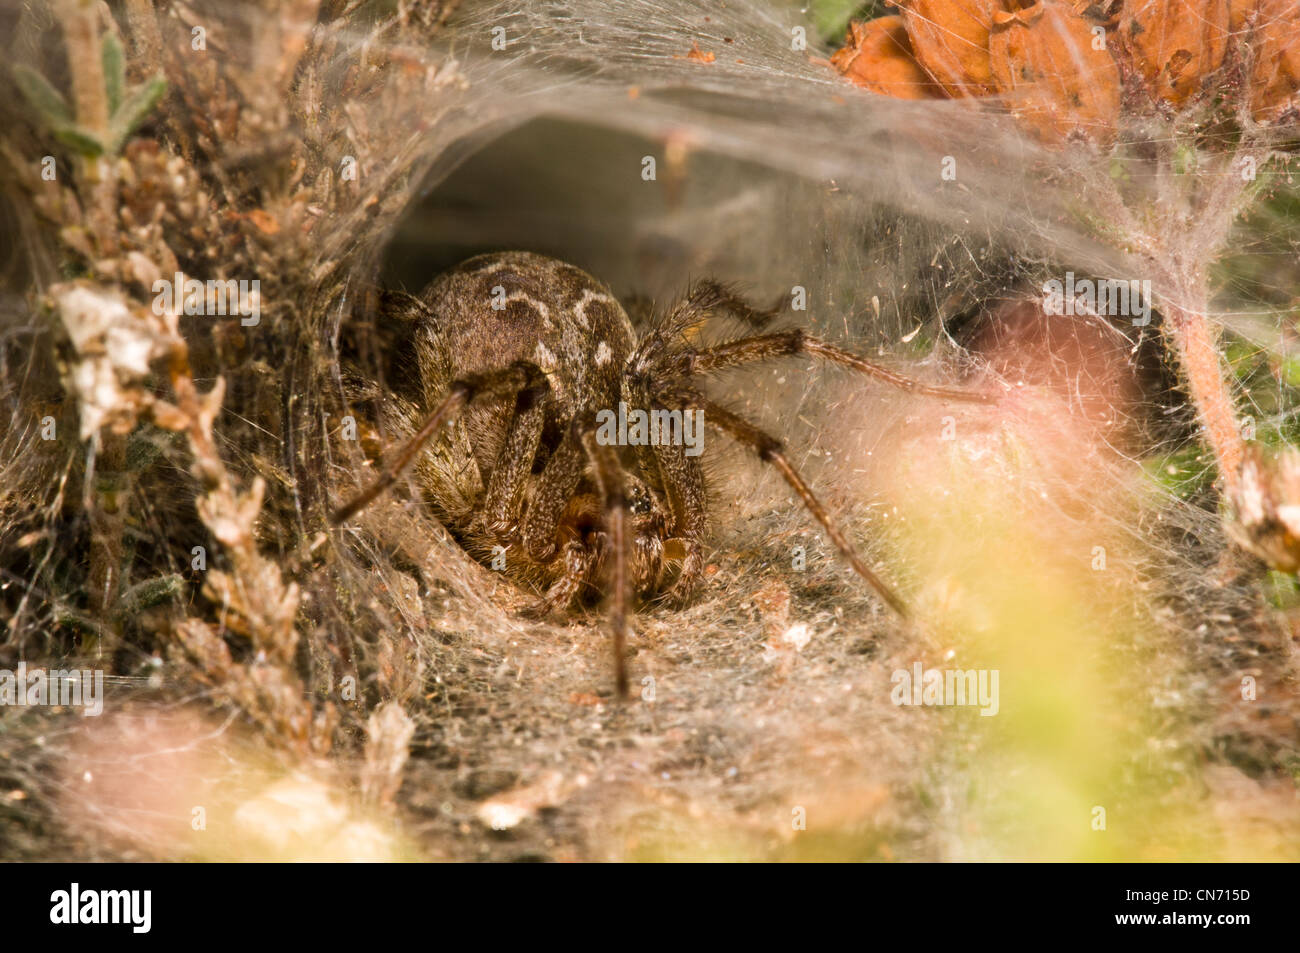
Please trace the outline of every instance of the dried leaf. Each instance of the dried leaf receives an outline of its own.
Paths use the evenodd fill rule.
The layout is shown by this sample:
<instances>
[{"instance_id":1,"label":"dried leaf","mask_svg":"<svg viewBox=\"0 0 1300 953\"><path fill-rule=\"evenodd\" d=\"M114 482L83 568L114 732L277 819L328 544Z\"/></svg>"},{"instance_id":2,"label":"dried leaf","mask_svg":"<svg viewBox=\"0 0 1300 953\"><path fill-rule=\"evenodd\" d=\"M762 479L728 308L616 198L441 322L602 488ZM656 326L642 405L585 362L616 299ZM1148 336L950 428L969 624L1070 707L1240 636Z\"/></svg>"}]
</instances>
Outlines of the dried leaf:
<instances>
[{"instance_id":1,"label":"dried leaf","mask_svg":"<svg viewBox=\"0 0 1300 953\"><path fill-rule=\"evenodd\" d=\"M516 826L540 809L557 805L567 798L574 789L587 783L584 776L570 781L559 771L548 771L532 783L495 796L481 804L476 814L481 822L494 830L507 830Z\"/></svg>"},{"instance_id":2,"label":"dried leaf","mask_svg":"<svg viewBox=\"0 0 1300 953\"><path fill-rule=\"evenodd\" d=\"M1244 33L1247 37L1253 57L1251 80L1251 109L1255 119L1266 122L1276 120L1284 113L1300 105L1297 95L1300 91L1300 8L1290 0L1251 0L1233 4L1231 25L1234 33Z\"/></svg>"},{"instance_id":3,"label":"dried leaf","mask_svg":"<svg viewBox=\"0 0 1300 953\"><path fill-rule=\"evenodd\" d=\"M864 22L851 21L844 46L831 57L832 65L855 84L876 93L904 99L940 98L945 94L916 61L902 16L887 16Z\"/></svg>"},{"instance_id":4,"label":"dried leaf","mask_svg":"<svg viewBox=\"0 0 1300 953\"><path fill-rule=\"evenodd\" d=\"M896 5L902 13L915 56L922 67L953 97L986 95L994 90L989 50L989 42L994 13L1001 8L995 0L897 0Z\"/></svg>"},{"instance_id":5,"label":"dried leaf","mask_svg":"<svg viewBox=\"0 0 1300 953\"><path fill-rule=\"evenodd\" d=\"M132 310L118 294L79 284L56 285L52 290L62 322L77 353L77 362L70 370L70 382L80 410L82 439L87 439L104 426L119 434L129 432L135 425L137 417L153 400L142 386L153 360L171 352L176 343L164 321L146 310Z\"/></svg>"},{"instance_id":6,"label":"dried leaf","mask_svg":"<svg viewBox=\"0 0 1300 953\"><path fill-rule=\"evenodd\" d=\"M279 223L274 216L262 209L255 209L247 213L246 217L258 230L267 235L276 235L280 230Z\"/></svg>"},{"instance_id":7,"label":"dried leaf","mask_svg":"<svg viewBox=\"0 0 1300 953\"><path fill-rule=\"evenodd\" d=\"M1230 25L1228 0L1128 0L1118 32L1155 97L1180 106L1200 89L1204 80L1222 65L1226 51Z\"/></svg>"},{"instance_id":8,"label":"dried leaf","mask_svg":"<svg viewBox=\"0 0 1300 953\"><path fill-rule=\"evenodd\" d=\"M161 278L161 271L151 259L137 251L131 251L126 255L127 272L132 279L145 289L152 289L155 282Z\"/></svg>"},{"instance_id":9,"label":"dried leaf","mask_svg":"<svg viewBox=\"0 0 1300 953\"><path fill-rule=\"evenodd\" d=\"M401 783L403 769L407 761L410 741L415 731L415 724L397 701L386 701L377 708L368 721L365 754L365 769L362 776L362 787L367 799L383 805L391 805Z\"/></svg>"},{"instance_id":10,"label":"dried leaf","mask_svg":"<svg viewBox=\"0 0 1300 953\"><path fill-rule=\"evenodd\" d=\"M1256 446L1247 451L1237 486L1231 487L1228 495L1229 513L1226 525L1229 533L1243 548L1255 554L1272 568L1288 573L1300 571L1300 451L1289 449L1274 458L1265 457Z\"/></svg>"},{"instance_id":11,"label":"dried leaf","mask_svg":"<svg viewBox=\"0 0 1300 953\"><path fill-rule=\"evenodd\" d=\"M1081 132L1099 143L1112 139L1120 103L1120 84L1118 70L1108 49L1095 49L1091 24L1062 3L1041 2L1005 17L994 29L990 43L994 76L998 91L1004 95L1013 114L1048 142L1060 141L1072 133Z\"/></svg>"}]
</instances>

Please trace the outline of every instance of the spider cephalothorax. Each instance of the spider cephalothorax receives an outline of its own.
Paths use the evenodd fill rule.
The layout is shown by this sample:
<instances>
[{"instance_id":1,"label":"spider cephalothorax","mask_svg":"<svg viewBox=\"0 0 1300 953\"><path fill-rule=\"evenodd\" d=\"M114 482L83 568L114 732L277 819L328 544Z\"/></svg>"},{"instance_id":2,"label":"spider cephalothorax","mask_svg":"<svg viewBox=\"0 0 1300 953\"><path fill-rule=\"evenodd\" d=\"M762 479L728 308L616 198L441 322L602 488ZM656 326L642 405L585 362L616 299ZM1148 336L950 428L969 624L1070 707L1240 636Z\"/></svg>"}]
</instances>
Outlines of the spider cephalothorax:
<instances>
[{"instance_id":1,"label":"spider cephalothorax","mask_svg":"<svg viewBox=\"0 0 1300 953\"><path fill-rule=\"evenodd\" d=\"M780 442L708 397L700 388L701 378L713 371L784 355L813 354L910 390L962 400L988 401L988 395L919 384L797 330L751 335L709 347L695 345L689 332L713 314L726 313L759 327L770 318L715 281L699 283L639 339L622 307L606 286L572 265L525 251L473 257L435 279L418 298L394 295L401 318L409 323L417 385L410 403L423 421L373 485L334 514L336 523L348 519L387 488L413 462L425 498L471 554L543 593L533 612L562 612L580 599L609 589L619 695L627 693L623 645L627 607L634 592L680 604L689 598L702 573L707 506L699 440L704 424L722 431L775 466L854 568L899 613L904 605L860 560L783 452Z\"/></svg>"}]
</instances>

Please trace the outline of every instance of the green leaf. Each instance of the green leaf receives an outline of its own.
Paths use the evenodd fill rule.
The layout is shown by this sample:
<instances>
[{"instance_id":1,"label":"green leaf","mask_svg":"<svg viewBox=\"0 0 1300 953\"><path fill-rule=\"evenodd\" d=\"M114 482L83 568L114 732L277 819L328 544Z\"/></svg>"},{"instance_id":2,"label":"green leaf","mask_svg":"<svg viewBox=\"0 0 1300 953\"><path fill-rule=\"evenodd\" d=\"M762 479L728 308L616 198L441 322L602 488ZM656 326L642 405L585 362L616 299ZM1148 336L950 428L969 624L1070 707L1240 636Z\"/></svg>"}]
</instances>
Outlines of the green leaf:
<instances>
[{"instance_id":1,"label":"green leaf","mask_svg":"<svg viewBox=\"0 0 1300 953\"><path fill-rule=\"evenodd\" d=\"M1300 589L1295 574L1284 573L1273 570L1269 570L1265 578L1264 583L1265 596L1273 607L1280 609L1293 609L1300 605Z\"/></svg>"},{"instance_id":2,"label":"green leaf","mask_svg":"<svg viewBox=\"0 0 1300 953\"><path fill-rule=\"evenodd\" d=\"M1212 462L1213 456L1204 448L1196 445L1181 451L1144 460L1143 465L1149 479L1170 494L1181 499L1188 499L1212 485L1216 470Z\"/></svg>"},{"instance_id":3,"label":"green leaf","mask_svg":"<svg viewBox=\"0 0 1300 953\"><path fill-rule=\"evenodd\" d=\"M15 79L20 90L29 103L44 119L47 125L53 128L73 123L73 117L70 107L62 95L38 71L23 65L15 65L14 70Z\"/></svg>"},{"instance_id":4,"label":"green leaf","mask_svg":"<svg viewBox=\"0 0 1300 953\"><path fill-rule=\"evenodd\" d=\"M1121 228L1095 212L1083 202L1070 202L1067 207L1073 216L1099 238L1110 242L1118 246L1122 245L1125 237L1124 233Z\"/></svg>"},{"instance_id":5,"label":"green leaf","mask_svg":"<svg viewBox=\"0 0 1300 953\"><path fill-rule=\"evenodd\" d=\"M178 574L169 574L146 580L126 590L121 596L116 614L123 618L129 618L146 609L168 602L184 590L185 584L183 577Z\"/></svg>"},{"instance_id":6,"label":"green leaf","mask_svg":"<svg viewBox=\"0 0 1300 953\"><path fill-rule=\"evenodd\" d=\"M1287 358L1282 361L1279 369L1280 375L1285 383L1291 387L1300 387L1300 360L1293 358Z\"/></svg>"},{"instance_id":7,"label":"green leaf","mask_svg":"<svg viewBox=\"0 0 1300 953\"><path fill-rule=\"evenodd\" d=\"M92 132L73 125L68 125L56 129L54 133L56 139L73 148L83 155L89 157L96 157L102 155L105 151L104 143Z\"/></svg>"},{"instance_id":8,"label":"green leaf","mask_svg":"<svg viewBox=\"0 0 1300 953\"><path fill-rule=\"evenodd\" d=\"M103 35L101 47L101 56L109 113L114 115L120 107L126 85L125 60L122 46L114 33L108 32Z\"/></svg>"},{"instance_id":9,"label":"green leaf","mask_svg":"<svg viewBox=\"0 0 1300 953\"><path fill-rule=\"evenodd\" d=\"M867 18L860 8L874 4L865 4L857 0L813 0L811 7L811 15L817 32L822 39L838 41L843 35L851 18L858 14L861 18Z\"/></svg>"},{"instance_id":10,"label":"green leaf","mask_svg":"<svg viewBox=\"0 0 1300 953\"><path fill-rule=\"evenodd\" d=\"M162 77L155 77L130 92L119 110L110 118L110 151L115 155L127 139L144 120L157 104L165 93L167 85Z\"/></svg>"}]
</instances>

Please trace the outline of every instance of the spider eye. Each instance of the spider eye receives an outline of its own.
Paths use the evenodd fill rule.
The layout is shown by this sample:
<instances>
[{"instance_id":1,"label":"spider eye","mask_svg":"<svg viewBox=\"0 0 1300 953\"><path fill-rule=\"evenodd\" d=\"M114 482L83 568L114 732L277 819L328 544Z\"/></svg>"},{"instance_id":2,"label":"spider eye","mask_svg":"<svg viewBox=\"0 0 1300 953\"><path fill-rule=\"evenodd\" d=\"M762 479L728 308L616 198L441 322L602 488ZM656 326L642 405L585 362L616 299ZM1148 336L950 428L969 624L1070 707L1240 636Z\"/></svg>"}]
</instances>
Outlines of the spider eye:
<instances>
[{"instance_id":1,"label":"spider eye","mask_svg":"<svg viewBox=\"0 0 1300 953\"><path fill-rule=\"evenodd\" d=\"M637 515L641 515L650 512L652 505L648 494L641 487L636 487L631 491L629 503L629 509L632 514Z\"/></svg>"}]
</instances>

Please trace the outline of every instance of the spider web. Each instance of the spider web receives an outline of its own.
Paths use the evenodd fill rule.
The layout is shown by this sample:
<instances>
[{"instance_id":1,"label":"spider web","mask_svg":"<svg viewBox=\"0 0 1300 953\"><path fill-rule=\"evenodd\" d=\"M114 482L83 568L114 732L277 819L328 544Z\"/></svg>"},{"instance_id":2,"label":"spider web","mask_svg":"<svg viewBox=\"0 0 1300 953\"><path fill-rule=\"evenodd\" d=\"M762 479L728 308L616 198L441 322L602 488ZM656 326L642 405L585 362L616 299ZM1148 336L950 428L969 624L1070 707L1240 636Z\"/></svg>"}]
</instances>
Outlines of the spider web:
<instances>
[{"instance_id":1,"label":"spider web","mask_svg":"<svg viewBox=\"0 0 1300 953\"><path fill-rule=\"evenodd\" d=\"M719 437L705 441L714 517L709 583L696 606L640 614L634 671L654 677L658 698L622 714L597 694L610 673L599 614L541 626L519 620L520 594L473 565L409 494L386 497L350 541L348 586L316 578L325 605L336 588L371 592L380 631L365 664L390 664L383 642L415 645L420 680L402 702L416 729L400 803L423 856L846 858L1135 857L1161 847L1207 856L1238 835L1240 855L1271 855L1237 828L1180 841L1176 822L1211 810L1184 789L1203 757L1215 760L1216 797L1266 800L1295 750L1295 721L1267 730L1220 696L1248 671L1289 699L1291 642L1269 609L1262 574L1223 542L1209 462L1158 330L1090 316L1044 324L1032 311L1044 280L1065 272L1138 279L1122 252L1098 240L1080 210L1079 171L1105 161L1082 148L1044 149L992 106L885 100L845 85L822 60L830 51L809 10L777 2L547 0L461 4L423 47L403 34L358 32L334 54L340 65L377 48L457 79L423 100L352 103L354 128L411 130L401 150L365 171L367 179L405 179L401 216L357 248L351 219L325 225L321 247L349 247L358 279L417 291L438 270L476 252L521 247L569 260L609 283L641 322L704 274L737 284L758 302L803 300L780 318L930 382L996 389L1007 396L994 412L933 404L801 359L733 372L709 385L712 395L774 432L855 542L920 607L921 629L899 625L843 566L779 479ZM1273 166L1266 193L1216 266L1216 316L1225 326L1239 409L1281 440L1294 428L1289 319L1297 289L1294 191ZM131 830L120 788L84 795L85 742L72 730L45 748L15 747L9 778L50 805L57 829L89 830L77 850L98 856L221 856L161 825ZM125 776L143 751L182 749L194 762L156 761L154 782L215 775L212 759L240 764L228 798L239 804L287 769L217 747L236 715L228 706L215 727L167 720L197 698L179 668L166 671L186 688L162 702L124 698L92 771ZM916 662L1004 671L1004 720L891 705L890 674ZM1073 813L1100 803L1173 819L1096 848L1066 834ZM248 473L280 452L271 440L246 433L222 447ZM178 15L255 23L269 14L254 4L178 7ZM177 524L160 515L146 529L160 553L183 547ZM345 616L331 609L306 650L316 666ZM805 808L823 839L809 843L790 835L791 810ZM1035 721L1066 725L1064 740L1036 735ZM741 333L721 321L703 333L717 340ZM488 820L522 816L500 837ZM354 472L339 454L340 495ZM255 414L231 394L228 414ZM347 747L338 763L365 772ZM130 717L154 727L132 736Z\"/></svg>"}]
</instances>

